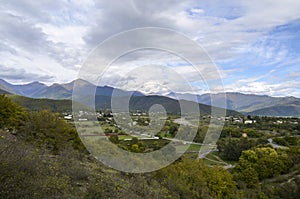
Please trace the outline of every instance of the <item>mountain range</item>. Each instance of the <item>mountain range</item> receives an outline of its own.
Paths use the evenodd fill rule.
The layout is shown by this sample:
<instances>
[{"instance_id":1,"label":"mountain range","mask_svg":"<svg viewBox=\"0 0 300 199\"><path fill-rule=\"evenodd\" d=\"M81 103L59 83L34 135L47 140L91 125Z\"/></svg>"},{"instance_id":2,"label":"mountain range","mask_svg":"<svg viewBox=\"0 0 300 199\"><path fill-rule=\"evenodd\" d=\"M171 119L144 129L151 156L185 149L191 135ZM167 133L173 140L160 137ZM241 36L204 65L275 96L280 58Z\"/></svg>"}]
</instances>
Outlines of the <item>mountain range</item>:
<instances>
[{"instance_id":1,"label":"mountain range","mask_svg":"<svg viewBox=\"0 0 300 199\"><path fill-rule=\"evenodd\" d=\"M81 79L78 79L66 84L61 84L55 83L50 86L48 86L39 82L33 82L28 84L18 85L14 85L0 79L0 89L6 92L23 96L33 98L61 99L71 99L73 91L73 88L75 84L79 89L82 95L88 94L91 89L96 89L96 95L111 96L114 90L120 96L127 96L132 93L134 96L145 96L141 92L135 91L123 91L123 90L107 86L97 86L97 87L89 82Z\"/></svg>"},{"instance_id":2,"label":"mountain range","mask_svg":"<svg viewBox=\"0 0 300 199\"><path fill-rule=\"evenodd\" d=\"M224 100L224 93L195 95L187 93L188 94L170 93L167 96L172 98L177 97L177 99L182 99L194 101L205 104L211 105L211 99L214 99L215 104L223 104L226 106L220 106L220 107L238 111L244 114L250 115L273 116L300 116L300 99L293 97L273 97L265 95L246 94L234 92L226 92L225 95L226 103L222 103L221 101Z\"/></svg>"},{"instance_id":3,"label":"mountain range","mask_svg":"<svg viewBox=\"0 0 300 199\"><path fill-rule=\"evenodd\" d=\"M52 99L71 99L74 85L80 88L80 95L84 96L85 94L89 93L90 89L95 89L96 103L96 108L110 108L111 98L113 92L117 93L117 97L121 98L124 97L133 96L131 103L135 104L135 109L143 109L143 107L148 107L155 102L164 104L164 106L168 107L174 111L178 110L177 100L197 102L206 110L212 105L211 100L213 98L215 102L214 104L222 104L221 101L226 94L226 105L218 107L240 112L246 115L278 116L300 116L300 99L293 97L273 97L265 95L244 94L242 93L232 92L213 94L208 94L196 95L188 93L184 94L178 93L170 93L165 96L148 96L138 91L126 91L108 86L96 86L85 80L78 79L66 84L60 84L56 83L50 86L48 86L39 82L34 82L22 85L14 85L0 79L0 93L8 94L8 93L20 95L25 97L41 99L41 98Z\"/></svg>"}]
</instances>

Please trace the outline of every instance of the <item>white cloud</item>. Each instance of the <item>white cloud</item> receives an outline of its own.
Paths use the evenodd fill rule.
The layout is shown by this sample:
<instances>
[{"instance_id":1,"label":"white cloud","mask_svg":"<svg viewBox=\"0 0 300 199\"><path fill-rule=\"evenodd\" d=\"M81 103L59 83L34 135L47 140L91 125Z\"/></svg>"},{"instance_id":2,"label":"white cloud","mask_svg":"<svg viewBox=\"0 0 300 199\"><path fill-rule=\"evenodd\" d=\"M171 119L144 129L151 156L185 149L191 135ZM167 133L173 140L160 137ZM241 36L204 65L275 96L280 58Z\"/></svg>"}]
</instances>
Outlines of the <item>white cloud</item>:
<instances>
[{"instance_id":1,"label":"white cloud","mask_svg":"<svg viewBox=\"0 0 300 199\"><path fill-rule=\"evenodd\" d=\"M82 65L90 50L112 35L129 29L149 26L170 28L183 33L192 38L205 48L213 60L225 66L229 61L233 62L240 59L245 60L244 65L235 66L247 68L256 65L261 65L265 67L272 67L275 63L280 71L288 62L296 66L299 53L291 50L288 44L283 43L276 37L272 37L272 30L276 27L286 24L294 20L300 19L300 2L296 0L261 0L245 1L217 0L203 1L189 0L183 1L179 0L149 1L125 0L121 2L116 0L106 1L99 0L77 1L69 1L65 0L59 1L10 0L2 2L0 6L0 60L2 65L15 71L22 71L27 74L33 74L32 81L37 77L44 77L44 82L59 81L57 82L69 81L75 78L78 70L78 65ZM283 81L275 84L259 79L255 74L255 80L247 82L238 82L230 85L232 90L237 89L246 92L272 93L276 94L285 91L283 87L291 86L290 92L298 86L293 82ZM192 82L200 82L196 73L190 66L182 64L182 60L170 59L163 54L156 54L148 64L161 64L168 60L169 64L177 65L176 70ZM112 67L106 82L112 84L125 74L132 67L121 65ZM164 88L160 88L153 83L149 82L144 86L149 92L151 89L164 92ZM219 70L224 74L223 78L234 76L234 69L229 70L224 67ZM202 73L213 78L216 74L204 66ZM135 57L135 63L147 64L140 54ZM8 74L10 70L6 70L6 75L0 74L0 78L13 78ZM185 48L179 41L173 41L175 45ZM112 46L108 51L118 48L118 46ZM248 74L250 79L254 74ZM29 75L23 81L28 81Z\"/></svg>"},{"instance_id":2,"label":"white cloud","mask_svg":"<svg viewBox=\"0 0 300 199\"><path fill-rule=\"evenodd\" d=\"M192 8L191 10L190 8L190 12L193 14L198 14L196 15L201 14L202 14L206 12L202 9L196 8Z\"/></svg>"},{"instance_id":3,"label":"white cloud","mask_svg":"<svg viewBox=\"0 0 300 199\"><path fill-rule=\"evenodd\" d=\"M51 24L38 24L37 27L40 27L45 34L47 34L47 39L55 43L64 43L75 46L77 45L81 45L85 44L83 37L85 34L87 30L87 27L78 25L74 26L67 26L61 27L55 26Z\"/></svg>"}]
</instances>

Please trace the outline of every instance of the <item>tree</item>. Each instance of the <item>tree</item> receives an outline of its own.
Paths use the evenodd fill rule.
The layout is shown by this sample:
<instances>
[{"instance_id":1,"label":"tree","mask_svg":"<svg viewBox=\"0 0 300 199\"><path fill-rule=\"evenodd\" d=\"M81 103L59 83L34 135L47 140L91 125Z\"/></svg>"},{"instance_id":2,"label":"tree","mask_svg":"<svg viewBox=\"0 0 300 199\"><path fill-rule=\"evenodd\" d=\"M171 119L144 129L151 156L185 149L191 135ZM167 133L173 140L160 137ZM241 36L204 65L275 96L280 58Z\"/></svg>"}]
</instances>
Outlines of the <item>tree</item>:
<instances>
[{"instance_id":1,"label":"tree","mask_svg":"<svg viewBox=\"0 0 300 199\"><path fill-rule=\"evenodd\" d=\"M111 134L113 133L112 129L108 128L105 128L104 132L106 135Z\"/></svg>"},{"instance_id":2,"label":"tree","mask_svg":"<svg viewBox=\"0 0 300 199\"><path fill-rule=\"evenodd\" d=\"M198 198L238 198L236 194L237 189L230 173L224 169L219 167L214 167L210 168L205 165L202 160L194 160L182 158L181 161L172 164L165 168L156 172L156 176L158 180L172 192L177 194L179 198L185 198L189 199Z\"/></svg>"},{"instance_id":3,"label":"tree","mask_svg":"<svg viewBox=\"0 0 300 199\"><path fill-rule=\"evenodd\" d=\"M178 131L178 126L176 124L172 123L169 128L169 133L174 136L177 131Z\"/></svg>"},{"instance_id":4,"label":"tree","mask_svg":"<svg viewBox=\"0 0 300 199\"><path fill-rule=\"evenodd\" d=\"M248 137L253 138L257 138L262 136L262 134L251 128L246 128L248 129L244 129L244 131L247 135Z\"/></svg>"},{"instance_id":5,"label":"tree","mask_svg":"<svg viewBox=\"0 0 300 199\"><path fill-rule=\"evenodd\" d=\"M195 142L199 143L203 143L204 138L208 130L208 126L199 126L198 131L197 129L197 133L194 139Z\"/></svg>"},{"instance_id":6,"label":"tree","mask_svg":"<svg viewBox=\"0 0 300 199\"><path fill-rule=\"evenodd\" d=\"M273 140L276 144L284 146L289 146L289 144L284 138L276 137L274 138L273 139Z\"/></svg>"},{"instance_id":7,"label":"tree","mask_svg":"<svg viewBox=\"0 0 300 199\"><path fill-rule=\"evenodd\" d=\"M298 142L298 141L297 137L293 136L287 136L284 138L288 143L289 145L293 146L297 146Z\"/></svg>"},{"instance_id":8,"label":"tree","mask_svg":"<svg viewBox=\"0 0 300 199\"><path fill-rule=\"evenodd\" d=\"M224 127L221 133L220 137L222 138L229 137L240 138L242 135L239 130L240 129L229 127Z\"/></svg>"},{"instance_id":9,"label":"tree","mask_svg":"<svg viewBox=\"0 0 300 199\"><path fill-rule=\"evenodd\" d=\"M248 151L244 151L239 159L239 161L234 170L235 171L234 176L235 179L238 183L239 181L240 186L243 186L243 183L245 183L246 187L251 188L257 187L259 182L258 174L255 169L253 165L257 162L258 158L257 154L252 150L246 150Z\"/></svg>"},{"instance_id":10,"label":"tree","mask_svg":"<svg viewBox=\"0 0 300 199\"><path fill-rule=\"evenodd\" d=\"M205 176L207 180L207 186L210 191L211 195L215 198L231 198L236 190L236 186L230 173L224 169L220 167L212 167L212 168L205 170Z\"/></svg>"},{"instance_id":11,"label":"tree","mask_svg":"<svg viewBox=\"0 0 300 199\"><path fill-rule=\"evenodd\" d=\"M285 152L282 152L278 153L275 149L268 147L264 147L260 148L256 148L255 151L258 156L258 159L255 165L256 170L260 179L262 180L263 179L270 178L281 173L284 173L288 171L291 166L291 160L290 160Z\"/></svg>"},{"instance_id":12,"label":"tree","mask_svg":"<svg viewBox=\"0 0 300 199\"><path fill-rule=\"evenodd\" d=\"M139 145L137 144L133 144L131 147L131 151L135 152L139 152Z\"/></svg>"},{"instance_id":13,"label":"tree","mask_svg":"<svg viewBox=\"0 0 300 199\"><path fill-rule=\"evenodd\" d=\"M300 146L295 146L297 147L290 147L288 151L287 152L288 155L291 160L292 160L293 164L299 164L300 162Z\"/></svg>"},{"instance_id":14,"label":"tree","mask_svg":"<svg viewBox=\"0 0 300 199\"><path fill-rule=\"evenodd\" d=\"M133 137L131 140L131 144L137 144L138 142L138 138L137 137Z\"/></svg>"},{"instance_id":15,"label":"tree","mask_svg":"<svg viewBox=\"0 0 300 199\"><path fill-rule=\"evenodd\" d=\"M236 139L234 138L231 139L223 138L217 142L217 146L221 156L225 159L228 160L234 161L238 161L242 153L242 151L247 150L251 148L256 145L255 141L245 138Z\"/></svg>"},{"instance_id":16,"label":"tree","mask_svg":"<svg viewBox=\"0 0 300 199\"><path fill-rule=\"evenodd\" d=\"M239 159L239 161L234 170L235 179L238 181L241 181L245 183L247 187L253 188L258 185L258 180L262 180L264 179L273 177L278 174L287 172L292 165L290 160L285 152L278 153L275 149L268 147L260 147L262 148L257 148L250 150L244 151Z\"/></svg>"},{"instance_id":17,"label":"tree","mask_svg":"<svg viewBox=\"0 0 300 199\"><path fill-rule=\"evenodd\" d=\"M119 143L119 139L118 135L113 135L109 136L109 139L112 143L117 144Z\"/></svg>"},{"instance_id":18,"label":"tree","mask_svg":"<svg viewBox=\"0 0 300 199\"><path fill-rule=\"evenodd\" d=\"M7 128L11 130L13 129L17 129L21 126L27 115L27 113L23 108L18 105L14 103L8 98L4 95L0 95L0 128Z\"/></svg>"},{"instance_id":19,"label":"tree","mask_svg":"<svg viewBox=\"0 0 300 199\"><path fill-rule=\"evenodd\" d=\"M258 187L259 183L259 180L258 175L255 169L252 167L246 162L242 163L240 163L236 169L236 170L240 171L235 173L234 172L234 177L235 181L237 181L240 187L243 188L247 187L248 188L253 188ZM242 165L244 166L241 166Z\"/></svg>"}]
</instances>

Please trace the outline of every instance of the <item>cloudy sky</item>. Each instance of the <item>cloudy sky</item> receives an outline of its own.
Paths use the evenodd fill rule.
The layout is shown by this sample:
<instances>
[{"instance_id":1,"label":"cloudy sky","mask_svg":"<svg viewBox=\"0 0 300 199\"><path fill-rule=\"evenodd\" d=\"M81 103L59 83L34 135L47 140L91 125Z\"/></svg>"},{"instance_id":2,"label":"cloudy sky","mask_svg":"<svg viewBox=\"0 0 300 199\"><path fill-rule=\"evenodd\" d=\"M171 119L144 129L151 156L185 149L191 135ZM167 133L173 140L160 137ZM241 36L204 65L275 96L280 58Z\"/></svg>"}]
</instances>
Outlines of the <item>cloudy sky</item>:
<instances>
[{"instance_id":1,"label":"cloudy sky","mask_svg":"<svg viewBox=\"0 0 300 199\"><path fill-rule=\"evenodd\" d=\"M277 96L300 96L300 0L294 0L191 0L108 0L45 0L41 1L31 0L2 0L0 6L0 78L13 83L27 83L33 81L40 81L47 84L69 82L78 77L78 73L93 49L97 47L100 43L114 35L134 28L153 27L167 28L182 33L203 47L211 59L218 67L226 91L262 94ZM139 88L146 92L167 92L162 84L149 80L162 79L167 80L164 85L178 87L177 91L184 92L185 87L170 82L175 82L176 73L183 74L190 84L195 86L197 92L207 92L205 84L200 85L200 77L195 75L195 70L189 65L165 52L146 52L134 53L113 63L103 80L107 84L129 89ZM139 73L152 74L144 78L137 78L136 71L128 75L135 66L150 66L144 69L138 68ZM173 75L165 76L166 71ZM163 69L164 64L170 68ZM209 74L205 69L202 73ZM113 46L116 50L119 46ZM215 79L211 76L210 81Z\"/></svg>"}]
</instances>

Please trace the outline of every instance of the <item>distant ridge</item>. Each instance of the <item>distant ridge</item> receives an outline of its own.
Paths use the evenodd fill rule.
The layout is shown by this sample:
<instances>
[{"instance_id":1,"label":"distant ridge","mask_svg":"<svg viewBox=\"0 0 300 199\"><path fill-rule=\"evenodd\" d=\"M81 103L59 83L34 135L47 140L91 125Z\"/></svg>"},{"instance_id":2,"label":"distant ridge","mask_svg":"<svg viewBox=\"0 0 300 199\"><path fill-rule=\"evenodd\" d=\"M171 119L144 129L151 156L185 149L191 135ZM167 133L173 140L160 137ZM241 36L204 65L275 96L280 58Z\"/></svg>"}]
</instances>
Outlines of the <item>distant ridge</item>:
<instances>
[{"instance_id":1,"label":"distant ridge","mask_svg":"<svg viewBox=\"0 0 300 199\"><path fill-rule=\"evenodd\" d=\"M114 90L117 91L118 95L123 96L133 95L134 96L145 96L141 92L135 91L125 91L115 88L108 86L96 86L89 82L81 79L78 79L66 84L61 84L55 83L50 86L37 82L21 85L14 85L0 79L0 88L1 90L1 85L10 89L11 91L10 93L21 95L26 97L35 98L58 99L71 99L74 85L80 88L82 95L86 94L91 89L96 89L96 95L111 96Z\"/></svg>"},{"instance_id":2,"label":"distant ridge","mask_svg":"<svg viewBox=\"0 0 300 199\"><path fill-rule=\"evenodd\" d=\"M300 117L300 101L295 101L293 102L292 102L280 105L274 106L269 107L256 110L247 114L252 115L266 116L264 115L280 116L290 117L292 116L296 117Z\"/></svg>"},{"instance_id":3,"label":"distant ridge","mask_svg":"<svg viewBox=\"0 0 300 199\"><path fill-rule=\"evenodd\" d=\"M300 99L293 97L273 97L265 95L246 94L234 92L226 92L228 93L210 94L195 95L191 94L181 94L171 93L166 96L175 97L175 96L179 99L192 100L204 104L211 105L211 98L213 97L217 105L218 104L222 104L220 101L224 99L224 94L225 94L226 98L226 106L220 107L238 111L247 115L252 115L275 116L300 116Z\"/></svg>"}]
</instances>

